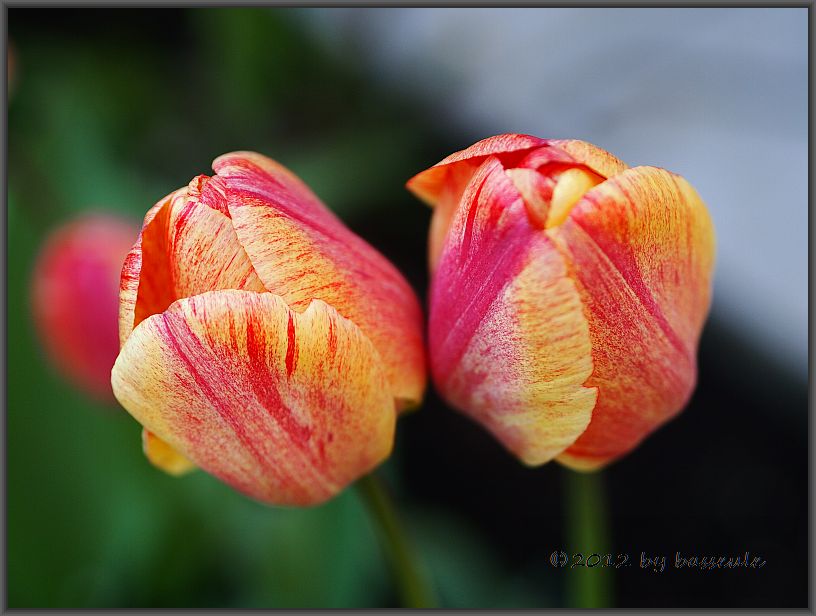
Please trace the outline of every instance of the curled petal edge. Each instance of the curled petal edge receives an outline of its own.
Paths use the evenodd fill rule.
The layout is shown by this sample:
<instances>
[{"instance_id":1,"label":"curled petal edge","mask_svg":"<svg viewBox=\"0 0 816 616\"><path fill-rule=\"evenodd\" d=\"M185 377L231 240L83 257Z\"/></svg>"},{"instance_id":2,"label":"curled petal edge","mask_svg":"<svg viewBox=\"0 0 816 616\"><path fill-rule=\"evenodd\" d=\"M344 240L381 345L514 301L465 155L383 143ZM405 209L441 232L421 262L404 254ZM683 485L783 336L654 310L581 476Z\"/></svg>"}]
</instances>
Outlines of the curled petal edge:
<instances>
[{"instance_id":1,"label":"curled petal edge","mask_svg":"<svg viewBox=\"0 0 816 616\"><path fill-rule=\"evenodd\" d=\"M116 398L143 426L188 460L249 496L265 502L286 505L313 505L324 501L384 460L392 449L396 413L378 352L359 328L322 301L313 301L302 314L291 310L281 298L271 294L232 290L211 292L175 301L164 313L151 316L137 326L127 340L113 369L112 382Z\"/></svg>"}]
</instances>

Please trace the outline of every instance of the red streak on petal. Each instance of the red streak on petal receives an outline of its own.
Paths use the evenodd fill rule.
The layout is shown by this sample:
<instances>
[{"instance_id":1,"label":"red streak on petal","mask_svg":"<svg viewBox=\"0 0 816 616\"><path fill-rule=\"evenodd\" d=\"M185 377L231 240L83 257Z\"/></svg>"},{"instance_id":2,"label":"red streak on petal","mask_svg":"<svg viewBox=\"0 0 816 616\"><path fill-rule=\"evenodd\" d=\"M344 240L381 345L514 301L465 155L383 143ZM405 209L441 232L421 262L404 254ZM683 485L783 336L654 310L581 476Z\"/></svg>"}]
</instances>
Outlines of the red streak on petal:
<instances>
[{"instance_id":1,"label":"red streak on petal","mask_svg":"<svg viewBox=\"0 0 816 616\"><path fill-rule=\"evenodd\" d=\"M226 194L226 186L223 179L215 175L214 177L208 178L208 182L202 187L200 198L201 202L210 207L220 212L226 216L231 217L229 212Z\"/></svg>"},{"instance_id":2,"label":"red streak on petal","mask_svg":"<svg viewBox=\"0 0 816 616\"><path fill-rule=\"evenodd\" d=\"M334 327L333 321L329 321L329 327L327 347L327 355L333 359L336 354L337 350L337 336ZM332 436L329 433L330 441Z\"/></svg>"},{"instance_id":3,"label":"red streak on petal","mask_svg":"<svg viewBox=\"0 0 816 616\"><path fill-rule=\"evenodd\" d=\"M283 403L278 387L278 379L276 373L271 369L265 341L261 336L266 324L251 320L247 322L246 340L250 371L247 377L257 398L276 422L280 426L292 437L294 443L302 447L306 445L312 434L312 430L310 426L298 422L291 410ZM292 374L296 360L295 334L293 316L290 312L289 316L288 337L289 345L287 349L286 364L288 375ZM292 369L290 372L290 350L292 354Z\"/></svg>"},{"instance_id":4,"label":"red streak on petal","mask_svg":"<svg viewBox=\"0 0 816 616\"><path fill-rule=\"evenodd\" d=\"M226 423L234 433L238 441L269 477L284 478L287 471L278 468L273 458L264 451L269 442L280 442L275 425L287 434L287 442L303 454L299 472L309 474L325 472L325 464L308 445L314 431L310 425L300 423L290 408L283 402L279 389L279 374L274 371L274 359L270 362L262 335L267 324L249 320L246 331L246 349L240 349L237 344L225 347L223 343L212 347L198 338L185 319L165 313L162 317L164 334L173 352L179 359L206 401ZM194 408L182 421L187 438L192 442L198 441L197 432L205 428ZM178 385L183 388L190 388L190 382L182 376ZM248 478L228 477L223 478L243 484ZM240 392L251 392L251 396L245 399ZM224 381L235 386L220 386ZM213 462L214 469L222 465ZM201 465L207 467L206 461Z\"/></svg>"},{"instance_id":5,"label":"red streak on petal","mask_svg":"<svg viewBox=\"0 0 816 616\"><path fill-rule=\"evenodd\" d=\"M519 167L543 170L540 168L546 165L555 168L567 168L579 166L578 162L566 152L559 148L551 145L547 145L527 152L527 154L511 167ZM506 167L508 167L508 162L502 159Z\"/></svg>"},{"instance_id":6,"label":"red streak on petal","mask_svg":"<svg viewBox=\"0 0 816 616\"><path fill-rule=\"evenodd\" d=\"M474 205L469 209L465 225L464 234L461 250L466 257L468 256L473 233L473 226L475 218L479 208L479 199L488 177L485 177L479 185L472 199Z\"/></svg>"},{"instance_id":7,"label":"red streak on petal","mask_svg":"<svg viewBox=\"0 0 816 616\"><path fill-rule=\"evenodd\" d=\"M671 345L680 353L693 361L694 353L681 339L670 325L658 303L644 281L633 252L624 241L614 238L610 234L599 232L583 221L580 216L574 222L579 226L619 272L638 299L666 336ZM590 202L597 203L593 196L585 196ZM622 186L621 191L626 194Z\"/></svg>"},{"instance_id":8,"label":"red streak on petal","mask_svg":"<svg viewBox=\"0 0 816 616\"><path fill-rule=\"evenodd\" d=\"M291 377L295 368L297 357L297 352L296 337L294 321L294 316L291 312L288 316L287 339L287 349L285 361L287 373L287 376Z\"/></svg>"},{"instance_id":9,"label":"red streak on petal","mask_svg":"<svg viewBox=\"0 0 816 616\"><path fill-rule=\"evenodd\" d=\"M532 241L541 234L529 224L523 203L498 160L492 158L484 163L477 175L484 174L477 189L469 194L466 190L463 206L468 208L466 221L459 232L460 237L450 236L431 285L430 302L429 349L433 357L432 368L436 383L443 384L460 361L477 329L495 300L523 268ZM472 251L464 250L471 242L477 244ZM455 222L450 231L457 234ZM483 210L479 217L476 210Z\"/></svg>"},{"instance_id":10,"label":"red streak on petal","mask_svg":"<svg viewBox=\"0 0 816 616\"><path fill-rule=\"evenodd\" d=\"M202 359L209 355L208 351L183 319L169 318L168 313L162 313L162 320L164 337L170 345L175 356L179 358L201 392L217 413L228 423L238 439L244 446L262 466L267 467L269 461L255 448L253 441L246 428L248 423L237 417L231 405L222 400L217 390L212 387L209 379L204 376L190 357ZM177 327L183 327L185 331L179 332L183 338L183 343L175 331ZM180 377L180 385L185 388L189 387L186 380ZM201 362L202 368L205 364Z\"/></svg>"}]
</instances>

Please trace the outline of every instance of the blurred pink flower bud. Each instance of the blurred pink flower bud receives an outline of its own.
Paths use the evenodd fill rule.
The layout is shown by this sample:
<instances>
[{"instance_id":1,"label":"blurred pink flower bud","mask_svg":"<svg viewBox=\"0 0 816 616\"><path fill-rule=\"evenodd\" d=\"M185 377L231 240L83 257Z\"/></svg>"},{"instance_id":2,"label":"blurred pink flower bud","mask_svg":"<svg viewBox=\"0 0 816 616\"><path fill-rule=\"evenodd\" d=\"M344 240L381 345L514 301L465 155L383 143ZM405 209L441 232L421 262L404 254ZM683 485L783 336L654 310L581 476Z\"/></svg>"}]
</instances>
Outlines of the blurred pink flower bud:
<instances>
[{"instance_id":1,"label":"blurred pink flower bud","mask_svg":"<svg viewBox=\"0 0 816 616\"><path fill-rule=\"evenodd\" d=\"M118 304L119 280L123 262L138 231L134 224L113 215L95 214L82 217L58 229L48 237L36 261L31 284L33 316L40 341L47 355L59 372L80 389L100 400L114 402L109 376L119 350L118 329Z\"/></svg>"}]
</instances>

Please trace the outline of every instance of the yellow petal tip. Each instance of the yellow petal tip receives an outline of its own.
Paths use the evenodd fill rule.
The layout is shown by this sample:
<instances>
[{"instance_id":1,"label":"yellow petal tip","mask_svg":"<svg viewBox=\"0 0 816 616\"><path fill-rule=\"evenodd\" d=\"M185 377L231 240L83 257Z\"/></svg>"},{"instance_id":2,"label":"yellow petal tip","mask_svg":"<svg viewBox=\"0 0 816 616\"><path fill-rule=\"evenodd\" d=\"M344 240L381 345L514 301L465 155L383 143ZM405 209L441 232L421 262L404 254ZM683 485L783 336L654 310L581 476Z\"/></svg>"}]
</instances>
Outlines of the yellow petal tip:
<instances>
[{"instance_id":1,"label":"yellow petal tip","mask_svg":"<svg viewBox=\"0 0 816 616\"><path fill-rule=\"evenodd\" d=\"M156 467L173 476L181 476L190 472L196 468L194 464L162 439L147 430L143 430L142 437L143 451L148 460Z\"/></svg>"},{"instance_id":2,"label":"yellow petal tip","mask_svg":"<svg viewBox=\"0 0 816 616\"><path fill-rule=\"evenodd\" d=\"M572 168L561 173L552 194L552 198L547 215L546 228L551 228L562 224L567 218L573 208L590 189L602 182L603 178L583 169L577 168Z\"/></svg>"}]
</instances>

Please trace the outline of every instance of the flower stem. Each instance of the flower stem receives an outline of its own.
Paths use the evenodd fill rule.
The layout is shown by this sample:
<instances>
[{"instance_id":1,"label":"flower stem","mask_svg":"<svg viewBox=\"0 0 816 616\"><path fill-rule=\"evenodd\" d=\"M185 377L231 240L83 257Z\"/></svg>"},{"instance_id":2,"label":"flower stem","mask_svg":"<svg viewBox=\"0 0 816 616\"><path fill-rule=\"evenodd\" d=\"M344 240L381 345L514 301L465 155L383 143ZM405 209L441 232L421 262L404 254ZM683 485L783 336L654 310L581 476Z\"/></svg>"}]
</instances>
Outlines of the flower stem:
<instances>
[{"instance_id":1,"label":"flower stem","mask_svg":"<svg viewBox=\"0 0 816 616\"><path fill-rule=\"evenodd\" d=\"M363 496L370 514L375 523L382 547L390 564L395 581L404 607L415 608L427 608L436 606L433 595L421 565L405 532L393 503L381 479L373 474L369 474L358 482L359 489Z\"/></svg>"},{"instance_id":2,"label":"flower stem","mask_svg":"<svg viewBox=\"0 0 816 616\"><path fill-rule=\"evenodd\" d=\"M585 564L591 555L598 554L602 557L609 553L610 545L606 506L603 485L603 476L601 472L587 473L566 471L566 506L567 542L569 549L570 564L577 560L572 555L578 553L582 555L584 564L570 569L567 579L567 587L566 591L568 607L577 608L597 608L612 607L613 599L613 568L598 566L591 568Z\"/></svg>"}]
</instances>

